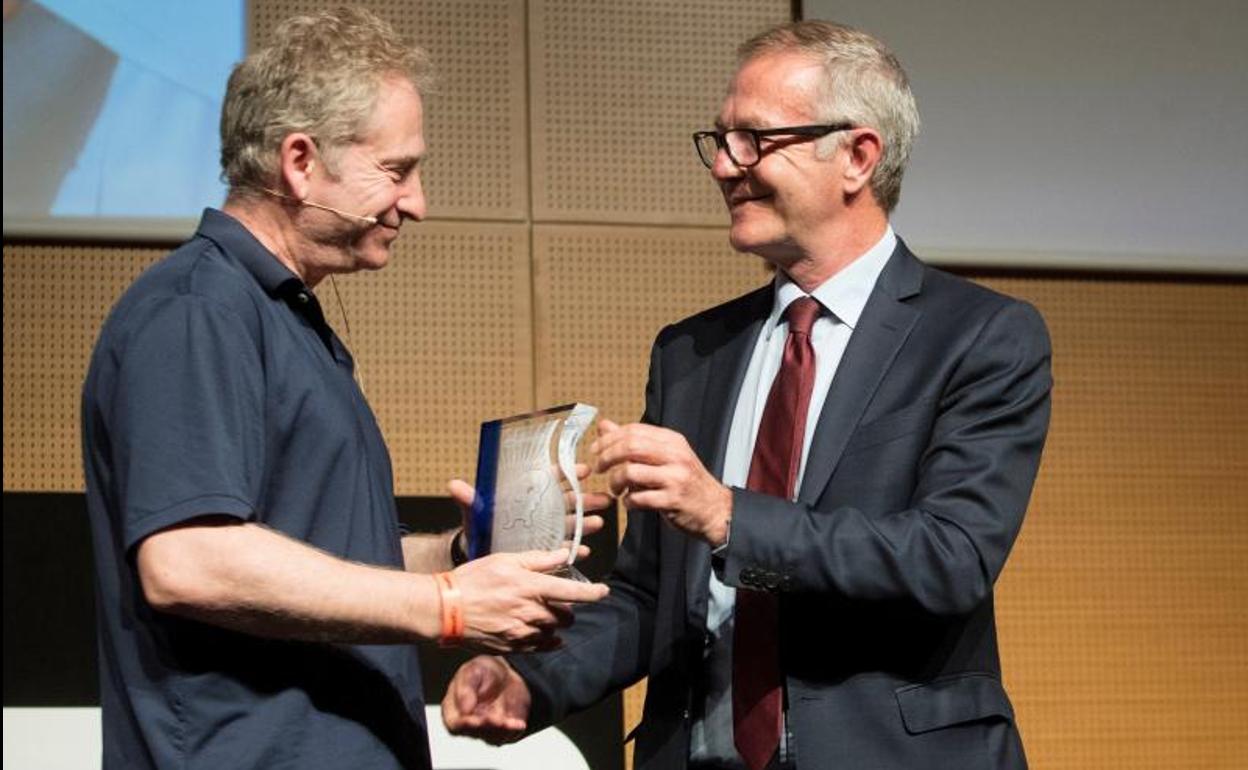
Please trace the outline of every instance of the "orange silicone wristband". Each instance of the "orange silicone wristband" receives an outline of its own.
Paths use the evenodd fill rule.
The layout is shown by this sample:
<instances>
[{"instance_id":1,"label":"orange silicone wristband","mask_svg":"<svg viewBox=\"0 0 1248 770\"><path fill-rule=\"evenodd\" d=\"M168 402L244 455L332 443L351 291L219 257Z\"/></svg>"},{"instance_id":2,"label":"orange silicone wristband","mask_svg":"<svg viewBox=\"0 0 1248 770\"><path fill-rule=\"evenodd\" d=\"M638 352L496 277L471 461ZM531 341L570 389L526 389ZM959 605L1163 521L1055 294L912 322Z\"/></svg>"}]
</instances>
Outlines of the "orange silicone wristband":
<instances>
[{"instance_id":1,"label":"orange silicone wristband","mask_svg":"<svg viewBox=\"0 0 1248 770\"><path fill-rule=\"evenodd\" d=\"M438 589L441 606L441 631L439 642L444 645L452 645L462 639L464 631L464 618L460 591L456 588L449 572L442 572L434 575Z\"/></svg>"}]
</instances>

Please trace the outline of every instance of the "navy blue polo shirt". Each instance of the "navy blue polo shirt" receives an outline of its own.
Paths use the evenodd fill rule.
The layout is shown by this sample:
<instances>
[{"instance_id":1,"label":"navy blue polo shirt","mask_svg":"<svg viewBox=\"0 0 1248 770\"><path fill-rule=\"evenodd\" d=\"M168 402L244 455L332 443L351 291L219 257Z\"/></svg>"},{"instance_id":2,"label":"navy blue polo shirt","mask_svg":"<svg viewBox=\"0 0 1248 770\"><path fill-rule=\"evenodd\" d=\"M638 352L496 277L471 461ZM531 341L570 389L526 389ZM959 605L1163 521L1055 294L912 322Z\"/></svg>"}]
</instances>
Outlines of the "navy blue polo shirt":
<instances>
[{"instance_id":1,"label":"navy blue polo shirt","mask_svg":"<svg viewBox=\"0 0 1248 770\"><path fill-rule=\"evenodd\" d=\"M209 208L192 239L145 272L122 297L103 326L84 387L82 413L87 499L96 561L104 768L426 768L430 766L417 652L412 645L354 646L267 640L156 612L144 600L134 561L136 545L153 532L204 515L221 515L257 522L344 559L401 568L402 558L389 455L374 416L353 379L353 360L323 319L316 297L234 218Z\"/></svg>"}]
</instances>

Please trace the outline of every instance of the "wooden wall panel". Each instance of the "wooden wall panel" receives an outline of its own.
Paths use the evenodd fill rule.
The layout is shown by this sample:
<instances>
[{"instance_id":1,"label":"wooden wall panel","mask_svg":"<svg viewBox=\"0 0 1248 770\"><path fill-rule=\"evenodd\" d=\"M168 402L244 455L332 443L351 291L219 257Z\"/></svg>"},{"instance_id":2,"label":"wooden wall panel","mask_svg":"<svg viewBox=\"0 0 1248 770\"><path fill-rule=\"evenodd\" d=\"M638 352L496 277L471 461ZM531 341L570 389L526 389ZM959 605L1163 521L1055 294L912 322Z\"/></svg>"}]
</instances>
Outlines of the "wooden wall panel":
<instances>
[{"instance_id":1,"label":"wooden wall panel","mask_svg":"<svg viewBox=\"0 0 1248 770\"><path fill-rule=\"evenodd\" d=\"M532 347L527 228L523 225L427 223L406 228L394 247L391 264L383 271L338 278L363 382L392 452L398 495L442 495L450 477L473 478L479 421L531 408L533 402ZM78 420L80 391L92 347L107 311L142 268L165 254L165 249L5 244L4 251L4 482L6 491L77 491L83 488ZM342 314L328 280L318 288L329 322L345 337Z\"/></svg>"},{"instance_id":2,"label":"wooden wall panel","mask_svg":"<svg viewBox=\"0 0 1248 770\"><path fill-rule=\"evenodd\" d=\"M1166 282L1158 279L1106 280L1091 277L989 279L983 282L1036 303L1048 319L1054 342L1054 416L1039 482L1023 532L999 585L998 602L1003 663L1033 766L1047 768L1242 768L1248 742L1248 570L1248 422L1248 285L1237 283Z\"/></svg>"},{"instance_id":3,"label":"wooden wall panel","mask_svg":"<svg viewBox=\"0 0 1248 770\"><path fill-rule=\"evenodd\" d=\"M381 271L337 278L350 326L352 345L369 400L373 406L392 455L398 495L446 495L446 482L455 477L473 481L480 421L533 409L533 356L528 228L519 224L429 222L406 226L394 248L390 264ZM327 281L317 288L328 318L341 335L345 328L331 287Z\"/></svg>"},{"instance_id":4,"label":"wooden wall panel","mask_svg":"<svg viewBox=\"0 0 1248 770\"><path fill-rule=\"evenodd\" d=\"M792 4L786 0L744 2L640 0L622 3L611 0L531 0L529 7L531 53L533 192L533 218L537 221L559 221L722 225L726 220L720 196L694 153L691 132L712 126L734 65L736 46L763 27L789 19Z\"/></svg>"},{"instance_id":5,"label":"wooden wall panel","mask_svg":"<svg viewBox=\"0 0 1248 770\"><path fill-rule=\"evenodd\" d=\"M600 407L605 417L630 423L641 416L650 345L663 326L768 282L772 277L757 257L734 252L728 244L726 230L592 226L535 225L533 243L536 326L536 391L539 404L585 399Z\"/></svg>"},{"instance_id":6,"label":"wooden wall panel","mask_svg":"<svg viewBox=\"0 0 1248 770\"><path fill-rule=\"evenodd\" d=\"M164 253L159 248L114 248L92 245L5 244L3 248L3 480L5 491L76 491L84 489L79 433L80 393L90 354L102 322L114 301L144 268Z\"/></svg>"}]
</instances>

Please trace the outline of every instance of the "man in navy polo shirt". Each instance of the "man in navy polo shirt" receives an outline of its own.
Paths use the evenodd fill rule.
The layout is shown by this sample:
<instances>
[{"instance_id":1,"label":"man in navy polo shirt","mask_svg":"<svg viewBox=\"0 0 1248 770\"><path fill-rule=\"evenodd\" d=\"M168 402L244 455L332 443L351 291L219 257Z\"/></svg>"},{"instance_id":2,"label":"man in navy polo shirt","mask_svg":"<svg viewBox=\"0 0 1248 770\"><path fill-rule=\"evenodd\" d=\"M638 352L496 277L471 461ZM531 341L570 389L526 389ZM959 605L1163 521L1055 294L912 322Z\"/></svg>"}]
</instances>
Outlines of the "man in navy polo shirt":
<instances>
[{"instance_id":1,"label":"man in navy polo shirt","mask_svg":"<svg viewBox=\"0 0 1248 770\"><path fill-rule=\"evenodd\" d=\"M557 630L571 619L565 603L598 600L607 589L541 574L561 563L564 553L499 554L451 568L454 535L400 536L389 455L373 415L353 377L353 358L326 323L312 288L328 275L384 267L402 222L426 215L418 166L424 153L422 89L428 77L426 58L370 13L342 10L293 20L279 27L272 44L247 58L231 75L222 115L222 165L231 189L222 211L207 210L194 238L142 275L120 300L101 331L84 388L82 413L87 494L97 569L105 767L252 768L428 768L430 763L415 640L442 637L483 650L541 650L557 644ZM458 482L452 491L462 504L472 491Z\"/></svg>"}]
</instances>

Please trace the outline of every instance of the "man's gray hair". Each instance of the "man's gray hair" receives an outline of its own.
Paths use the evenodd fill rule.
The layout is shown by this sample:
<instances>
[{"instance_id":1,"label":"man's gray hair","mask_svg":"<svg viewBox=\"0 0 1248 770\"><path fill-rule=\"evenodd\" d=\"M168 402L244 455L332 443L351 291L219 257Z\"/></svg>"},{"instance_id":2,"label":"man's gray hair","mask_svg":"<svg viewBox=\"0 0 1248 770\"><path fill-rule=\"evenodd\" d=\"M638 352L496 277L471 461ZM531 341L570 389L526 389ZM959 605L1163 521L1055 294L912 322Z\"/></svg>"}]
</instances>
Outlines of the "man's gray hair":
<instances>
[{"instance_id":1,"label":"man's gray hair","mask_svg":"<svg viewBox=\"0 0 1248 770\"><path fill-rule=\"evenodd\" d=\"M744 43L738 50L739 66L766 53L797 52L807 54L822 65L825 74L822 92L817 97L817 119L830 123L843 121L873 128L880 133L884 144L881 158L871 179L871 188L877 202L889 213L895 208L899 200L902 180L912 146L919 132L920 120L907 75L895 55L880 41L866 33L834 22L807 20L781 25L765 30Z\"/></svg>"},{"instance_id":2,"label":"man's gray hair","mask_svg":"<svg viewBox=\"0 0 1248 770\"><path fill-rule=\"evenodd\" d=\"M237 65L229 79L220 122L222 177L234 191L244 192L276 185L281 141L291 133L302 132L313 136L327 164L333 164L335 150L360 138L373 112L383 80L396 77L408 80L419 94L427 93L432 81L428 54L404 40L388 23L364 9L345 7L290 19L277 27L270 42Z\"/></svg>"}]
</instances>

